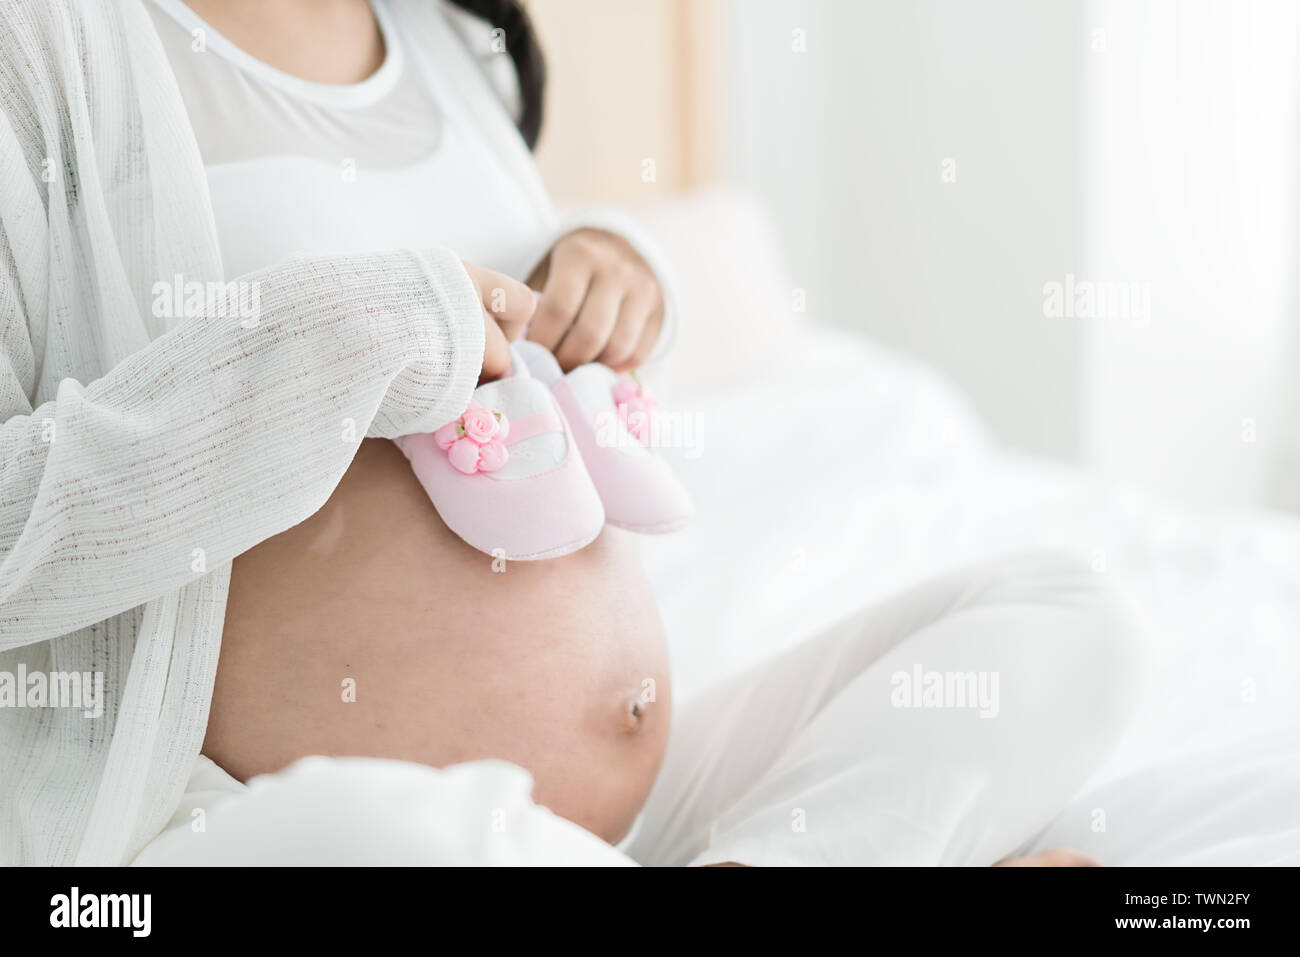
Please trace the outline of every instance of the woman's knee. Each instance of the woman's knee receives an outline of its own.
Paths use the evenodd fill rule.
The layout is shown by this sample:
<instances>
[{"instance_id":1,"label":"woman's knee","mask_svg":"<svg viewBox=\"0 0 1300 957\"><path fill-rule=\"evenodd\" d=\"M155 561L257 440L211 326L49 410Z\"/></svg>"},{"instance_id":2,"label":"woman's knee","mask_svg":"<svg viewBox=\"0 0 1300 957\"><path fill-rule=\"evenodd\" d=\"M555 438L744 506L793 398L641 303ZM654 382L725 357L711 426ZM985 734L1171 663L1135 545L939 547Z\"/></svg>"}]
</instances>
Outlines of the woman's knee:
<instances>
[{"instance_id":1,"label":"woman's knee","mask_svg":"<svg viewBox=\"0 0 1300 957\"><path fill-rule=\"evenodd\" d=\"M1011 590L1015 600L1052 610L1055 636L1070 645L1068 659L1074 666L1068 679L1073 683L1090 683L1099 720L1108 713L1117 719L1126 718L1136 705L1147 669L1147 649L1140 612L1129 591L1102 562L1075 551L1052 549L1024 553L1009 558L999 571L1006 576L1002 588Z\"/></svg>"}]
</instances>

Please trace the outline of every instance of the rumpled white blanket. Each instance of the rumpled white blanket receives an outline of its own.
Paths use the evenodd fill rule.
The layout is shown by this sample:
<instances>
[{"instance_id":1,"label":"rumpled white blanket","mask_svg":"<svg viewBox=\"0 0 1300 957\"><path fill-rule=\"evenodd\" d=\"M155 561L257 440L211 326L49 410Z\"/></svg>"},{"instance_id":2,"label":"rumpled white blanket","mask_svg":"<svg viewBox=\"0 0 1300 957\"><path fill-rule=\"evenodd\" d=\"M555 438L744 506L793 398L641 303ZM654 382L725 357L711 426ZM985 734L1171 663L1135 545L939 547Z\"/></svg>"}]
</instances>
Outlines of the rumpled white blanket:
<instances>
[{"instance_id":1,"label":"rumpled white blanket","mask_svg":"<svg viewBox=\"0 0 1300 957\"><path fill-rule=\"evenodd\" d=\"M631 859L586 830L531 802L532 779L526 771L508 762L484 760L438 769L409 762L370 758L313 758L300 760L279 773L254 778L244 787L205 759L166 832L136 857L135 866L410 866L635 866Z\"/></svg>"},{"instance_id":2,"label":"rumpled white blanket","mask_svg":"<svg viewBox=\"0 0 1300 957\"><path fill-rule=\"evenodd\" d=\"M702 418L699 447L673 459L696 499L697 517L685 532L647 542L648 566L672 647L676 692L683 700L755 660L797 642L852 609L945 567L1028 547L1057 545L1091 556L1099 573L1115 577L1138 602L1154 652L1153 682L1125 742L1036 846L1070 845L1091 851L1108 864L1300 864L1300 520L1278 513L1190 514L1130 490L1102 487L1080 470L1007 451L994 444L967 400L931 369L848 333L803 324L782 350L780 366L709 391L680 388L670 404ZM1104 832L1079 828L1099 808L1106 811ZM772 442L798 443L801 455L771 455ZM700 556L718 556L701 575Z\"/></svg>"}]
</instances>

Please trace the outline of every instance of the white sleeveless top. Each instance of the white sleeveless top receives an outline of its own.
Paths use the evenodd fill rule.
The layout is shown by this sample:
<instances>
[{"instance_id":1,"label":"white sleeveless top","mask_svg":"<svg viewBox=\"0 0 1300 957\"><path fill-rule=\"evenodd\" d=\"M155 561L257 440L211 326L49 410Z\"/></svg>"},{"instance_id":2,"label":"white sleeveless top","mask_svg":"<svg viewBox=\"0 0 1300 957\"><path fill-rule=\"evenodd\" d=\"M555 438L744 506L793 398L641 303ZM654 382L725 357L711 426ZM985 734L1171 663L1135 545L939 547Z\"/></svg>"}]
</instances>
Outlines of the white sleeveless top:
<instances>
[{"instance_id":1,"label":"white sleeveless top","mask_svg":"<svg viewBox=\"0 0 1300 957\"><path fill-rule=\"evenodd\" d=\"M403 248L447 247L467 262L516 275L554 226L542 221L521 184L517 184L448 84L439 83L436 66L419 50L405 46L401 27L384 0L370 0L385 43L385 62L371 77L352 85L313 83L279 71L239 49L180 0L153 0L151 12L177 80L205 164L227 279L301 254L356 253ZM507 54L499 54L503 68L512 69Z\"/></svg>"}]
</instances>

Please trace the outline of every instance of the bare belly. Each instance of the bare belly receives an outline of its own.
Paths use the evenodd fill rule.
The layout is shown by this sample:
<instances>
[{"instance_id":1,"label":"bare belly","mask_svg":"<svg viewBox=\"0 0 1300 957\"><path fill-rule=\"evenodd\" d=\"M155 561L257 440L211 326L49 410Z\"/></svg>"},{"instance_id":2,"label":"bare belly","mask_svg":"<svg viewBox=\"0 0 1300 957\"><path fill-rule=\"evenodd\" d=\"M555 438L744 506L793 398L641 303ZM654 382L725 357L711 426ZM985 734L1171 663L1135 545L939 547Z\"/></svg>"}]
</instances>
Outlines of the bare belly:
<instances>
[{"instance_id":1,"label":"bare belly","mask_svg":"<svg viewBox=\"0 0 1300 957\"><path fill-rule=\"evenodd\" d=\"M492 559L464 544L444 526L401 454L390 442L367 440L327 505L308 520L244 553L235 562L204 753L240 780L281 768L305 755L363 755L405 759L438 766L482 758L509 759L534 773L535 800L613 842L624 834L642 805L660 764L668 734L670 698L667 654L659 619L631 539L608 527L591 546L559 560L511 564L494 572Z\"/></svg>"}]
</instances>

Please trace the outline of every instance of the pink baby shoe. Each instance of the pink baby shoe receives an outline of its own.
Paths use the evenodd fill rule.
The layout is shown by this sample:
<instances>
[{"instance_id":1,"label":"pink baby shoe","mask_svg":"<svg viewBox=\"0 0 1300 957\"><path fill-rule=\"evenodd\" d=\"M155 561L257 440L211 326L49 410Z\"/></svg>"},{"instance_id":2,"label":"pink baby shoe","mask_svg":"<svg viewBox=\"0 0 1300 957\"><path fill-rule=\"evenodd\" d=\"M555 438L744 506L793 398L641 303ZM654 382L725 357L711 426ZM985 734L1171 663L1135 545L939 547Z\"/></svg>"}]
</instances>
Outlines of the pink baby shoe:
<instances>
[{"instance_id":1,"label":"pink baby shoe","mask_svg":"<svg viewBox=\"0 0 1300 957\"><path fill-rule=\"evenodd\" d=\"M689 494L665 461L650 449L655 402L633 380L623 378L601 363L587 363L564 375L553 354L533 341L519 341L512 346L527 363L532 376L550 387L563 413L604 506L605 520L614 526L642 533L666 533L682 528L694 512Z\"/></svg>"},{"instance_id":2,"label":"pink baby shoe","mask_svg":"<svg viewBox=\"0 0 1300 957\"><path fill-rule=\"evenodd\" d=\"M584 465L581 451L550 390L530 373L527 365L515 352L510 376L476 388L469 407L459 418L432 433L408 435L396 440L447 527L473 547L487 554L512 560L535 560L559 557L583 548L597 537L605 521L601 500Z\"/></svg>"}]
</instances>

